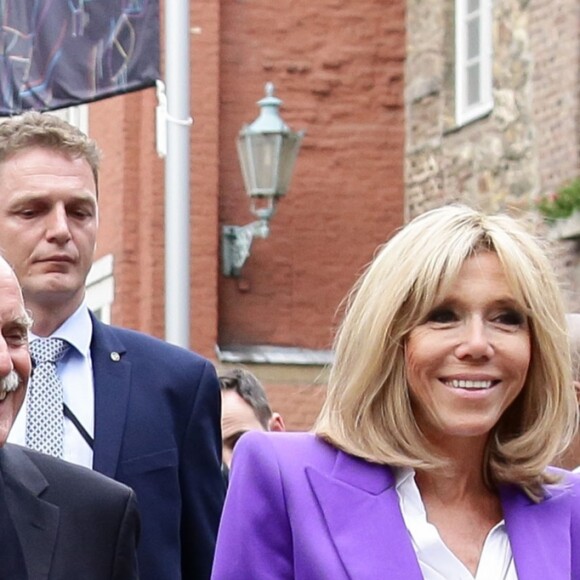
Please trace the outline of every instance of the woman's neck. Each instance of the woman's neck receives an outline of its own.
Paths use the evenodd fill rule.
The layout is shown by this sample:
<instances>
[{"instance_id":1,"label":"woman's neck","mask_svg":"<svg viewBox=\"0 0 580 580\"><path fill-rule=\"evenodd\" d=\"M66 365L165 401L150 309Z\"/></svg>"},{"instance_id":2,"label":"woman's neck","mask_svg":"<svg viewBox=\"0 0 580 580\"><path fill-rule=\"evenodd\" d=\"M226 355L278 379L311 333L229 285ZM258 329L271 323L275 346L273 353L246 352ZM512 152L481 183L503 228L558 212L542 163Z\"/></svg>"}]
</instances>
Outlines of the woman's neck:
<instances>
[{"instance_id":1,"label":"woman's neck","mask_svg":"<svg viewBox=\"0 0 580 580\"><path fill-rule=\"evenodd\" d=\"M436 470L420 471L416 473L416 481L422 495L433 494L444 501L457 501L489 492L484 480L484 472L483 465L485 452L486 440L470 438L461 438L454 440L447 438L443 441L436 442L434 446L437 454L447 460L445 466Z\"/></svg>"}]
</instances>

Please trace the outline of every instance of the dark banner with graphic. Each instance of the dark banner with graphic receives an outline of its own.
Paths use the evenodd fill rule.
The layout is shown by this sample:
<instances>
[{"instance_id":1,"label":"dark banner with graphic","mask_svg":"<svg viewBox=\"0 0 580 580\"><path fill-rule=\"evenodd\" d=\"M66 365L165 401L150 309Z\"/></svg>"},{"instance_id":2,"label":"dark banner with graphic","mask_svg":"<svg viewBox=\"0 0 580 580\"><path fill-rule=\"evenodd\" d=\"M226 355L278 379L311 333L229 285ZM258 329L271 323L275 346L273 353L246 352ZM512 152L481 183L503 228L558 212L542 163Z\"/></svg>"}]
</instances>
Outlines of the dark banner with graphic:
<instances>
[{"instance_id":1,"label":"dark banner with graphic","mask_svg":"<svg viewBox=\"0 0 580 580\"><path fill-rule=\"evenodd\" d=\"M159 0L0 0L0 116L12 115L29 109L51 110L92 101L154 85L159 76Z\"/></svg>"}]
</instances>

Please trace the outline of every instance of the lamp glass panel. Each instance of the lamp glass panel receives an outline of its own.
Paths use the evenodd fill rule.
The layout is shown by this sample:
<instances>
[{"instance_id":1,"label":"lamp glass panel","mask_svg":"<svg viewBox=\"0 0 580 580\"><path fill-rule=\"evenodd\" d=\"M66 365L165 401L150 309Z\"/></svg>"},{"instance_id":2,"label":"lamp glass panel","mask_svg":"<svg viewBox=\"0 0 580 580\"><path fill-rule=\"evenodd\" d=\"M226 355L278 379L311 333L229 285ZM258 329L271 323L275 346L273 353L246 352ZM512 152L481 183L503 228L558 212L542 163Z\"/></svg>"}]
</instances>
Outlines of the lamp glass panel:
<instances>
[{"instance_id":1,"label":"lamp glass panel","mask_svg":"<svg viewBox=\"0 0 580 580\"><path fill-rule=\"evenodd\" d=\"M238 156L243 178L245 188L248 195L255 187L255 181L253 177L253 171L251 167L251 161L249 158L251 154L248 141L244 135L240 135L237 141Z\"/></svg>"},{"instance_id":2,"label":"lamp glass panel","mask_svg":"<svg viewBox=\"0 0 580 580\"><path fill-rule=\"evenodd\" d=\"M303 137L302 133L290 133L284 135L282 145L280 159L280 166L277 191L278 195L284 195L288 190L293 172L295 163L301 143Z\"/></svg>"},{"instance_id":3,"label":"lamp glass panel","mask_svg":"<svg viewBox=\"0 0 580 580\"><path fill-rule=\"evenodd\" d=\"M278 175L279 159L282 139L280 134L251 134L246 136L248 146L246 150L249 155L248 160L248 166L249 172L252 176L252 186L248 193L250 195L261 195L272 196L276 194Z\"/></svg>"}]
</instances>

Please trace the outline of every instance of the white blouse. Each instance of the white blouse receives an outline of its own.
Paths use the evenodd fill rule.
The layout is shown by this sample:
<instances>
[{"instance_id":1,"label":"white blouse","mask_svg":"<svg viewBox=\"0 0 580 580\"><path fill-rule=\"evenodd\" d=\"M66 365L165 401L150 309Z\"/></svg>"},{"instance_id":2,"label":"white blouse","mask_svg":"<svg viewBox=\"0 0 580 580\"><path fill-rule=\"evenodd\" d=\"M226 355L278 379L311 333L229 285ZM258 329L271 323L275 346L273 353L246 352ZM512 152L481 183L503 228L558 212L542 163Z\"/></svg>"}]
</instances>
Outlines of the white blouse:
<instances>
[{"instance_id":1,"label":"white blouse","mask_svg":"<svg viewBox=\"0 0 580 580\"><path fill-rule=\"evenodd\" d=\"M475 577L444 543L434 525L428 522L425 508L418 488L415 482L415 471L410 468L396 468L396 488L403 517L407 528L425 580L517 580L517 576L511 548L503 520L491 529L485 541Z\"/></svg>"}]
</instances>

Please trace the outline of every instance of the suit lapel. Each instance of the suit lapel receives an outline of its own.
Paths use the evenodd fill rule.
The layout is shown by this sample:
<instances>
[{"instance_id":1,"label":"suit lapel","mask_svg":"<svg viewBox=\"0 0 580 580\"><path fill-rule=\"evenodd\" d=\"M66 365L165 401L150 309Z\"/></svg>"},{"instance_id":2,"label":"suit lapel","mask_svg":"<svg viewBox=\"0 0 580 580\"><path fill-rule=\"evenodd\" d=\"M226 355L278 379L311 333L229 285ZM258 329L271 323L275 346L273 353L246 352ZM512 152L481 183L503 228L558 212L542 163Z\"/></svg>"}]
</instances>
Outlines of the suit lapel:
<instances>
[{"instance_id":1,"label":"suit lapel","mask_svg":"<svg viewBox=\"0 0 580 580\"><path fill-rule=\"evenodd\" d=\"M330 475L311 467L306 468L307 476L327 524L330 534L349 577L358 580L369 580L383 577L392 580L421 580L422 576L410 538L403 521L394 484L394 477L390 469L384 466L374 465L339 451L334 468Z\"/></svg>"},{"instance_id":2,"label":"suit lapel","mask_svg":"<svg viewBox=\"0 0 580 580\"><path fill-rule=\"evenodd\" d=\"M40 499L40 495L49 485L43 475L27 456L21 448L7 444L0 452L0 467L6 488L6 499L9 511L21 543L23 554L28 570L29 577L40 580L48 578L55 546L59 523L59 507Z\"/></svg>"},{"instance_id":3,"label":"suit lapel","mask_svg":"<svg viewBox=\"0 0 580 580\"><path fill-rule=\"evenodd\" d=\"M513 486L507 486L500 491L502 506L518 577L527 580L568 580L572 577L571 568L571 542L570 529L571 507L571 495L563 490L553 489L548 497L538 504L534 503L521 491Z\"/></svg>"},{"instance_id":4,"label":"suit lapel","mask_svg":"<svg viewBox=\"0 0 580 580\"><path fill-rule=\"evenodd\" d=\"M93 316L93 335L91 343L91 355L93 367L95 400L95 436L93 466L95 470L113 478L116 474L126 420L130 388L131 368L131 363L123 358L126 350L120 340L116 337L111 328L98 321Z\"/></svg>"}]
</instances>

